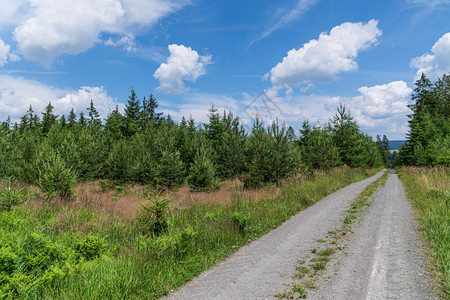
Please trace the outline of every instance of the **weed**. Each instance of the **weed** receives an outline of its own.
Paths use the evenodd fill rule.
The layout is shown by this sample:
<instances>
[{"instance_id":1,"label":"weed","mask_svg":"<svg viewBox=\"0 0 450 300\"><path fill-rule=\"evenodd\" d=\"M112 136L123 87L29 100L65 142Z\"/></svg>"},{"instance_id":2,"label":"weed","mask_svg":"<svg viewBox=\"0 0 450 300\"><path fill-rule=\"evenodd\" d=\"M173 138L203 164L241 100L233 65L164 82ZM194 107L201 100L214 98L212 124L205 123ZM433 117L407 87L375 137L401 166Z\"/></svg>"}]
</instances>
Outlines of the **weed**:
<instances>
[{"instance_id":1,"label":"weed","mask_svg":"<svg viewBox=\"0 0 450 300\"><path fill-rule=\"evenodd\" d=\"M306 274L310 272L310 269L304 266L299 267L295 268L298 269L296 270L302 273L305 273Z\"/></svg>"},{"instance_id":2,"label":"weed","mask_svg":"<svg viewBox=\"0 0 450 300\"><path fill-rule=\"evenodd\" d=\"M324 239L317 239L317 242L323 243L327 241Z\"/></svg>"},{"instance_id":3,"label":"weed","mask_svg":"<svg viewBox=\"0 0 450 300\"><path fill-rule=\"evenodd\" d=\"M324 262L317 262L311 265L311 267L316 271L322 270L326 269L326 263Z\"/></svg>"},{"instance_id":4,"label":"weed","mask_svg":"<svg viewBox=\"0 0 450 300\"><path fill-rule=\"evenodd\" d=\"M283 293L278 293L274 295L276 298L283 299L294 299L294 295L290 293L286 292L281 292Z\"/></svg>"},{"instance_id":5,"label":"weed","mask_svg":"<svg viewBox=\"0 0 450 300\"><path fill-rule=\"evenodd\" d=\"M233 211L229 216L230 219L237 227L241 232L246 231L248 228L249 223L250 219L250 215L248 215L238 211Z\"/></svg>"},{"instance_id":6,"label":"weed","mask_svg":"<svg viewBox=\"0 0 450 300\"><path fill-rule=\"evenodd\" d=\"M318 255L323 256L328 256L332 254L333 253L333 249L329 248L325 248L327 249L324 249L319 252L318 251Z\"/></svg>"},{"instance_id":7,"label":"weed","mask_svg":"<svg viewBox=\"0 0 450 300\"><path fill-rule=\"evenodd\" d=\"M303 285L299 284L295 285L292 289L293 292L298 293L299 293L299 297L303 299L307 299L306 298L308 294Z\"/></svg>"},{"instance_id":8,"label":"weed","mask_svg":"<svg viewBox=\"0 0 450 300\"><path fill-rule=\"evenodd\" d=\"M349 215L348 215L345 217L343 222L345 223L343 224L352 224L357 217L355 215L351 214Z\"/></svg>"}]
</instances>

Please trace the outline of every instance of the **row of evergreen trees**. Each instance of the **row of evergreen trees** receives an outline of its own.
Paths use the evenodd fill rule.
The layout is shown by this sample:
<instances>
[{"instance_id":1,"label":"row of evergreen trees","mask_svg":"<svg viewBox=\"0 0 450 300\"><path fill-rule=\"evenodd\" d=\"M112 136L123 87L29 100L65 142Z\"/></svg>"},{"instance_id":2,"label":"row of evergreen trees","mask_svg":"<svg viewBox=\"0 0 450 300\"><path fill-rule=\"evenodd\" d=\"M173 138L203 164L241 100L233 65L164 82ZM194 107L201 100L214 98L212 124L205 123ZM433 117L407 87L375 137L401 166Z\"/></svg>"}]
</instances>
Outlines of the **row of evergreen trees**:
<instances>
[{"instance_id":1,"label":"row of evergreen trees","mask_svg":"<svg viewBox=\"0 0 450 300\"><path fill-rule=\"evenodd\" d=\"M216 189L220 180L239 176L247 187L253 187L268 183L274 183L301 170L328 169L345 164L354 167L375 167L383 164L383 151L370 137L361 133L357 124L343 105L339 107L336 114L328 125L312 127L306 120L303 125L300 138L296 138L292 129L276 123L266 127L257 119L251 132L246 132L240 124L239 119L230 112L219 113L214 106L210 107L208 124L196 124L192 118L177 122L157 111L158 103L152 95L139 101L133 89L123 114L116 107L103 123L92 101L86 111L76 115L73 110L66 116L55 115L51 103L46 107L41 119L31 106L18 124L11 125L7 119L0 128L0 176L16 178L38 186L49 195L69 196L71 188L76 182L98 179L107 179L119 183L129 182L147 184L156 184L169 187L186 183L194 190Z\"/></svg>"},{"instance_id":2,"label":"row of evergreen trees","mask_svg":"<svg viewBox=\"0 0 450 300\"><path fill-rule=\"evenodd\" d=\"M417 166L438 165L450 165L450 76L445 74L433 84L424 73L421 78L415 82L416 87L411 98L414 102L410 107L413 113L409 117L409 128L408 139L400 150L396 163L402 165L413 165Z\"/></svg>"}]
</instances>

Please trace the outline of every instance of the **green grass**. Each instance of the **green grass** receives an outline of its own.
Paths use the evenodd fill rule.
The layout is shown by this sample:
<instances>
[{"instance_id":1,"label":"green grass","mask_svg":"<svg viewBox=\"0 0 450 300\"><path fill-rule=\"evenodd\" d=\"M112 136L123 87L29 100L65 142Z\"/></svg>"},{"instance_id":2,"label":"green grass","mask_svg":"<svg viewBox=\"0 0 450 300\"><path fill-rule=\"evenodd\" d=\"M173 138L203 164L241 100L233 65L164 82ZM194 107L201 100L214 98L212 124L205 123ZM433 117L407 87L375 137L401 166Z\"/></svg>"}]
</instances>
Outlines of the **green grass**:
<instances>
[{"instance_id":1,"label":"green grass","mask_svg":"<svg viewBox=\"0 0 450 300\"><path fill-rule=\"evenodd\" d=\"M10 295L14 297L32 299L150 299L162 297L225 258L242 246L277 227L294 214L333 192L352 182L364 179L376 172L342 168L326 174L322 173L285 182L280 197L268 198L257 201L245 201L238 192L231 203L204 204L198 203L186 208L171 206L168 212L168 228L158 236L145 235L139 230L138 221L87 206L80 206L68 204L31 202L0 213L0 292L0 297ZM35 234L37 251L29 252L29 241L23 238ZM26 269L15 256L32 263ZM40 248L44 256L39 256ZM10 262L6 268L4 262Z\"/></svg>"},{"instance_id":2,"label":"green grass","mask_svg":"<svg viewBox=\"0 0 450 300\"><path fill-rule=\"evenodd\" d=\"M432 168L426 168L404 167L399 170L399 176L405 188L407 195L415 209L420 222L420 228L429 246L435 274L442 287L442 291L444 298L450 298L450 189L449 191L450 183L449 179L450 171L450 167Z\"/></svg>"}]
</instances>

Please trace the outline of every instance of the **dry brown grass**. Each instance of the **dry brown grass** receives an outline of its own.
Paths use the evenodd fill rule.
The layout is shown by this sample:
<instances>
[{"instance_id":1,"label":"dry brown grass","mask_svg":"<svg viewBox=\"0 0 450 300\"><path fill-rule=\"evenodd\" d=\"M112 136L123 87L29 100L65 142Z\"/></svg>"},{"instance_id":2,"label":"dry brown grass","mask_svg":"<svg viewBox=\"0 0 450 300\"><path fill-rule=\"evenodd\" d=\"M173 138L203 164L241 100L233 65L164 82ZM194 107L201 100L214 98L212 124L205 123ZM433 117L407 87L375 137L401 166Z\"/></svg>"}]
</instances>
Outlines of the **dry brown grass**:
<instances>
[{"instance_id":1,"label":"dry brown grass","mask_svg":"<svg viewBox=\"0 0 450 300\"><path fill-rule=\"evenodd\" d=\"M264 188L260 188L249 190L243 190L243 183L237 179L232 180L222 181L220 190L209 192L191 192L188 186L180 187L177 191L167 192L165 196L170 196L173 204L177 207L188 207L196 203L201 203L209 205L220 203L231 203L233 199L240 194L243 200L256 201L266 198L276 197L280 195L281 189L278 187Z\"/></svg>"}]
</instances>

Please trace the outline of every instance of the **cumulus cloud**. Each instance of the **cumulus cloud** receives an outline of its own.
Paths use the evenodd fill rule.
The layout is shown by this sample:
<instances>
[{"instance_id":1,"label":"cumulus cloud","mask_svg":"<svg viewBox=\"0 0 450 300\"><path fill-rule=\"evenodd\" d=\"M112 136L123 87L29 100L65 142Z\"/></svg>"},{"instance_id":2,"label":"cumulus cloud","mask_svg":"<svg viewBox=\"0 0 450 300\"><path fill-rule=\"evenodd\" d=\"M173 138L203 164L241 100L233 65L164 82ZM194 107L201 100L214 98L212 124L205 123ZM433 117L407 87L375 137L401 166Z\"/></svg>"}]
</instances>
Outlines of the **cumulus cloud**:
<instances>
[{"instance_id":1,"label":"cumulus cloud","mask_svg":"<svg viewBox=\"0 0 450 300\"><path fill-rule=\"evenodd\" d=\"M211 55L200 56L197 51L183 45L172 44L168 46L170 54L166 63L162 63L158 69L154 72L154 77L160 81L157 90L164 93L173 94L177 94L182 93L188 89L184 85L184 81L188 81L195 82L198 77L206 73L206 66L211 63Z\"/></svg>"},{"instance_id":2,"label":"cumulus cloud","mask_svg":"<svg viewBox=\"0 0 450 300\"><path fill-rule=\"evenodd\" d=\"M10 53L10 45L6 44L5 43L4 41L0 39L0 67L6 64L8 59L8 57Z\"/></svg>"},{"instance_id":3,"label":"cumulus cloud","mask_svg":"<svg viewBox=\"0 0 450 300\"><path fill-rule=\"evenodd\" d=\"M135 0L79 0L75 2L70 0L61 0L57 1L47 0L29 0L30 4L26 6L31 15L16 27L13 34L21 53L28 59L36 60L47 66L51 64L54 58L63 54L80 54L100 42L99 37L102 32L112 33L126 38L143 27L150 26L160 19L188 4L187 0L149 0L145 1Z\"/></svg>"},{"instance_id":4,"label":"cumulus cloud","mask_svg":"<svg viewBox=\"0 0 450 300\"><path fill-rule=\"evenodd\" d=\"M11 26L15 26L24 20L28 15L28 9L27 0L16 0L12 1L1 1L0 18L0 29Z\"/></svg>"},{"instance_id":5,"label":"cumulus cloud","mask_svg":"<svg viewBox=\"0 0 450 300\"><path fill-rule=\"evenodd\" d=\"M365 86L358 89L360 96L355 97L352 102L352 106L356 107L367 116L374 118L385 118L395 114L405 115L409 110L407 106L412 90L404 81L396 81L386 84L369 87Z\"/></svg>"},{"instance_id":6,"label":"cumulus cloud","mask_svg":"<svg viewBox=\"0 0 450 300\"><path fill-rule=\"evenodd\" d=\"M41 113L50 101L54 107L55 114L67 114L73 107L76 112L85 111L90 104L90 100L92 99L97 110L102 118L106 118L109 112L113 110L117 104L122 109L124 104L119 104L116 100L107 95L107 91L102 87L82 87L77 91L69 91L56 88L36 81L28 80L23 78L4 75L0 75L0 120L4 121L9 115L13 122L19 122L21 115L22 117L31 105L36 113Z\"/></svg>"},{"instance_id":7,"label":"cumulus cloud","mask_svg":"<svg viewBox=\"0 0 450 300\"><path fill-rule=\"evenodd\" d=\"M264 76L271 79L272 84L294 84L298 85L303 83L320 82L336 79L338 73L357 70L357 62L354 60L359 52L368 48L377 43L377 39L382 33L378 26L378 22L373 19L366 23L344 23L333 28L329 34L322 33L317 40L312 40L304 44L302 48L290 50L285 58Z\"/></svg>"},{"instance_id":8,"label":"cumulus cloud","mask_svg":"<svg viewBox=\"0 0 450 300\"><path fill-rule=\"evenodd\" d=\"M419 79L422 73L424 73L433 81L440 77L445 73L450 73L450 32L443 35L434 45L431 49L431 53L427 53L419 57L413 58L410 63L411 67L418 69L415 78L415 80Z\"/></svg>"}]
</instances>

